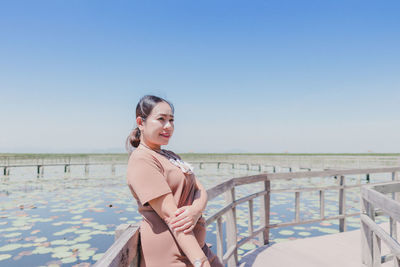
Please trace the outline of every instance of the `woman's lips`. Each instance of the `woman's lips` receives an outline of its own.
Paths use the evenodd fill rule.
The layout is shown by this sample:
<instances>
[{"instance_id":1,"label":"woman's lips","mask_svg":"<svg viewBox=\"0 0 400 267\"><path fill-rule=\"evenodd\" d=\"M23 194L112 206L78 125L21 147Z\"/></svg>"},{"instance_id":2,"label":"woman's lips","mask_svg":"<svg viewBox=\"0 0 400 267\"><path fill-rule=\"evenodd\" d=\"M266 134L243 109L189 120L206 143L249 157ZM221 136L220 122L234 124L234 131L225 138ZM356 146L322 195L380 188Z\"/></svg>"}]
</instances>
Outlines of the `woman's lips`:
<instances>
[{"instance_id":1,"label":"woman's lips","mask_svg":"<svg viewBox=\"0 0 400 267\"><path fill-rule=\"evenodd\" d=\"M169 134L159 134L162 136L166 138L170 138L171 135Z\"/></svg>"}]
</instances>

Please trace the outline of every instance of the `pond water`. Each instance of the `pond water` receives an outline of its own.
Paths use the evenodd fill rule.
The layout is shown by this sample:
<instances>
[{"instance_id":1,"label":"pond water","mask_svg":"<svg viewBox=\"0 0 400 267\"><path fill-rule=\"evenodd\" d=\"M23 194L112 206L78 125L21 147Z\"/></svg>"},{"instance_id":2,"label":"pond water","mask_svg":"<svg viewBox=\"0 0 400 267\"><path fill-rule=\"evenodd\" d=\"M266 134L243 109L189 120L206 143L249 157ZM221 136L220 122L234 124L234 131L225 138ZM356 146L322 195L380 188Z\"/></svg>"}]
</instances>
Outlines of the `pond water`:
<instances>
[{"instance_id":1,"label":"pond water","mask_svg":"<svg viewBox=\"0 0 400 267\"><path fill-rule=\"evenodd\" d=\"M0 266L88 266L96 262L114 241L114 231L117 226L124 223L138 223L142 217L137 211L137 205L126 184L125 175L126 167L117 165L115 176L111 175L111 167L91 165L88 175L84 176L84 166L71 166L71 173L64 173L63 167L45 167L43 177L35 177L36 168L32 167L12 168L9 177L1 177L0 190ZM338 232L338 220L291 227L272 229L270 233L270 241L281 242L288 240ZM248 171L245 167L232 169L229 165L217 169L215 165L204 165L203 169L196 168L195 173L205 187L209 188L233 177L252 175L260 173L258 169ZM288 222L294 219L294 193L273 193L271 197L271 223ZM317 192L301 193L301 219L319 218L319 196ZM300 179L272 184L272 189L315 186L320 184L333 185L338 182L331 178L316 178L314 179ZM239 237L248 235L248 203L237 206L238 229ZM336 189L325 193L326 216L338 215L338 193ZM359 189L348 190L346 202L348 213L359 211ZM236 198L260 191L262 183L237 187ZM209 201L205 214L206 218L224 205L223 195ZM207 227L206 242L213 244L212 249L216 254L216 227L214 223ZM259 214L260 198L254 200L254 226L256 230L260 225ZM258 243L254 241L239 248L239 258L247 252L257 247ZM348 218L348 230L359 229L359 217ZM371 177L371 181L383 181L390 180L389 176L377 175ZM345 182L349 184L359 182L360 177L351 177ZM269 170L263 167L263 171Z\"/></svg>"}]
</instances>

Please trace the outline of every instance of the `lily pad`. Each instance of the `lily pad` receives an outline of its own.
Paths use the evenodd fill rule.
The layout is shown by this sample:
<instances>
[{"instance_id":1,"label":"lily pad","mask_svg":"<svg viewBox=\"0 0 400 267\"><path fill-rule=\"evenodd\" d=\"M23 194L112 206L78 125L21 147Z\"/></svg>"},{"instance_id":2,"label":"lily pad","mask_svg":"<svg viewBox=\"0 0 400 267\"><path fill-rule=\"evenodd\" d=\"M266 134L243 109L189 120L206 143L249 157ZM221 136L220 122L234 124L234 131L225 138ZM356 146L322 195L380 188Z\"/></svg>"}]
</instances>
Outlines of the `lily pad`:
<instances>
[{"instance_id":1,"label":"lily pad","mask_svg":"<svg viewBox=\"0 0 400 267\"><path fill-rule=\"evenodd\" d=\"M73 256L69 257L63 258L62 257L61 262L65 264L69 263L73 263L73 262L77 261L77 258Z\"/></svg>"},{"instance_id":2,"label":"lily pad","mask_svg":"<svg viewBox=\"0 0 400 267\"><path fill-rule=\"evenodd\" d=\"M0 254L0 261L8 259L12 257L12 255L8 254Z\"/></svg>"},{"instance_id":3,"label":"lily pad","mask_svg":"<svg viewBox=\"0 0 400 267\"><path fill-rule=\"evenodd\" d=\"M15 250L19 248L21 248L21 244L10 244L0 247L0 252L7 251L11 251Z\"/></svg>"},{"instance_id":4,"label":"lily pad","mask_svg":"<svg viewBox=\"0 0 400 267\"><path fill-rule=\"evenodd\" d=\"M4 237L6 238L15 237L21 235L21 233L11 233L9 234L5 234Z\"/></svg>"},{"instance_id":5,"label":"lily pad","mask_svg":"<svg viewBox=\"0 0 400 267\"><path fill-rule=\"evenodd\" d=\"M289 230L283 230L278 232L280 233L278 234L285 235L292 235L295 233L293 231Z\"/></svg>"},{"instance_id":6,"label":"lily pad","mask_svg":"<svg viewBox=\"0 0 400 267\"><path fill-rule=\"evenodd\" d=\"M312 234L309 232L299 232L298 235L303 236L309 236Z\"/></svg>"},{"instance_id":7,"label":"lily pad","mask_svg":"<svg viewBox=\"0 0 400 267\"><path fill-rule=\"evenodd\" d=\"M73 255L73 253L69 251L62 251L54 253L50 256L52 257L55 258L65 258L69 257Z\"/></svg>"}]
</instances>

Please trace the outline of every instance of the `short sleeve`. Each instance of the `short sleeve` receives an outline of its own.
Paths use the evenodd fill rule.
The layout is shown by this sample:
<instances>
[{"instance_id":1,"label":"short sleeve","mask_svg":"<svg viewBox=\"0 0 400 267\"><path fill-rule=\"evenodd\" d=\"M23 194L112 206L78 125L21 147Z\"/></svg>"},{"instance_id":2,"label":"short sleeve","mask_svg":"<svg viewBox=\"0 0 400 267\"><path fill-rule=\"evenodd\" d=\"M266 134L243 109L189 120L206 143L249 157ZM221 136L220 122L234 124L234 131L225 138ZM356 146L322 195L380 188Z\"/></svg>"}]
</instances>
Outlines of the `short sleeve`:
<instances>
[{"instance_id":1,"label":"short sleeve","mask_svg":"<svg viewBox=\"0 0 400 267\"><path fill-rule=\"evenodd\" d=\"M163 169L161 165L155 158L149 157L138 157L129 161L127 173L127 181L137 196L139 200L143 206L149 201L156 198L168 193L172 192L169 186L163 173Z\"/></svg>"}]
</instances>

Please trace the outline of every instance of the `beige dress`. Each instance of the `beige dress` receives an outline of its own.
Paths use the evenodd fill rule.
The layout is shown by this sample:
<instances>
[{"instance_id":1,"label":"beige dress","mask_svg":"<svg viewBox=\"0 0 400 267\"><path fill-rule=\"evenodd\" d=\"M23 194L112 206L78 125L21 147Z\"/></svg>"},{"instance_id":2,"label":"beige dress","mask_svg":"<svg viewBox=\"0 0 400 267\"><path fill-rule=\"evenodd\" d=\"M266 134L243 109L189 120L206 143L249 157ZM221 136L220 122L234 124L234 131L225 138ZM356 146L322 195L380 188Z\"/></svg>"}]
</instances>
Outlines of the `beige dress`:
<instances>
[{"instance_id":1,"label":"beige dress","mask_svg":"<svg viewBox=\"0 0 400 267\"><path fill-rule=\"evenodd\" d=\"M174 198L178 208L182 206L191 205L194 199L195 193L197 188L194 174L183 173L180 168L171 163L167 158L148 148L140 144L132 153L128 161L127 179L128 185L134 197L137 201L139 214L141 212L143 219L140 224L141 244L141 249L140 253L141 259L140 267L154 267L171 266L175 267L192 266L190 262L179 246L167 225L155 211L151 207L148 202L167 193L172 192ZM193 232L200 246L208 258L212 267L222 267L220 260L216 257L205 243L206 229L205 224L205 220L202 215L193 230Z\"/></svg>"}]
</instances>

